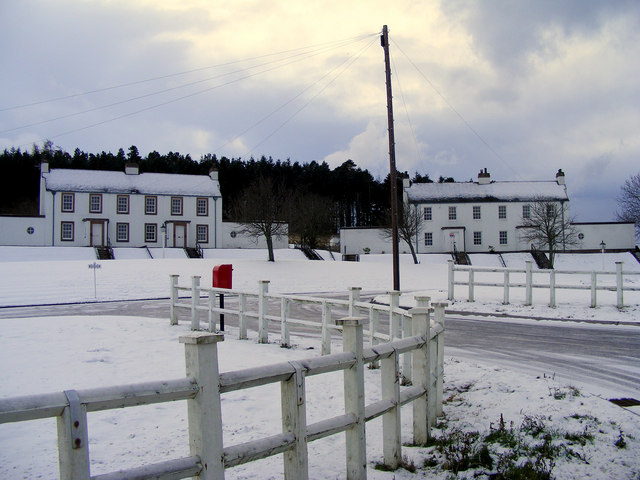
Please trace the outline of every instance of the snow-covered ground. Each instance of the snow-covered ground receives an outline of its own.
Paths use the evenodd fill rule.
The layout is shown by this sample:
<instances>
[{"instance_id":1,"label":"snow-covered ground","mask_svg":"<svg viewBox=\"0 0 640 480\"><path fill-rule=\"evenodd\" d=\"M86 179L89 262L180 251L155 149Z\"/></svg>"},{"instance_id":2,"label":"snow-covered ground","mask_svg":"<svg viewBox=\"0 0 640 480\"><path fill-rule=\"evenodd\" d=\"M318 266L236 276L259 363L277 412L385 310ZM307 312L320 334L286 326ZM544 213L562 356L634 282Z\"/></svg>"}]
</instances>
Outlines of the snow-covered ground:
<instances>
[{"instance_id":1,"label":"snow-covered ground","mask_svg":"<svg viewBox=\"0 0 640 480\"><path fill-rule=\"evenodd\" d=\"M267 263L265 251L208 251L205 260L177 259L165 250L165 258L102 261L96 273L97 285L94 299L93 270L87 267L96 260L83 249L58 249L51 251L0 247L0 306L168 297L169 274L180 274L185 285L191 275L202 275L202 285L210 285L213 266L220 263L234 264L234 288L256 291L256 280L268 279L271 292L345 292L350 285L383 293L391 287L390 256L361 256L361 263L305 261L298 250L276 251L276 263ZM569 386L554 379L554 372L531 371L529 377L485 364L466 362L446 353L445 377L446 425L435 431L436 436L452 434L455 430L487 432L498 427L501 415L507 428L535 422L550 432L566 432L576 435L554 437L557 446L573 452L557 459L552 475L560 479L605 478L637 479L640 475L640 418L633 412L619 408L578 384ZM188 331L188 325L168 326L168 318L158 319L113 316L83 317L50 317L0 320L0 397L183 377L184 373L184 351L177 338ZM92 474L188 455L185 402L181 402L89 414ZM0 479L51 478L57 475L55 423L52 419L0 426ZM624 300L631 305L620 312L610 303L595 309L588 308L588 293L564 291L557 309L545 308L546 295L534 296L533 308L519 305L503 306L501 289L477 288L478 302L455 301L454 308L468 310L505 311L546 317L638 322L640 299L630 294ZM281 423L278 385L224 395L225 444L233 444L278 432ZM256 343L254 331L249 341L237 341L236 331L228 329L220 354L222 371L318 355L317 341L301 340L297 348L288 350ZM413 265L409 256L402 258L401 283L405 289L429 294L436 300L446 299L447 257L421 256L421 265ZM343 409L341 374L311 377L308 381L307 408L309 422L335 415ZM344 435L340 435L309 444L310 479L344 478ZM367 424L368 476L374 479L409 479L415 476L407 471L383 472L373 468L382 456L381 423L379 419ZM281 456L227 470L227 478L282 478ZM435 454L433 448L404 447L403 453L418 466ZM379 397L379 371L367 370L367 403ZM403 409L403 442L410 442L411 407ZM583 259L566 257L570 270L587 263ZM445 479L449 474L437 468L429 470L430 478ZM477 469L461 473L459 478L472 478ZM625 270L636 267L625 257ZM602 267L598 254L591 263ZM627 447L617 448L621 437ZM589 441L568 440L577 436Z\"/></svg>"}]
</instances>

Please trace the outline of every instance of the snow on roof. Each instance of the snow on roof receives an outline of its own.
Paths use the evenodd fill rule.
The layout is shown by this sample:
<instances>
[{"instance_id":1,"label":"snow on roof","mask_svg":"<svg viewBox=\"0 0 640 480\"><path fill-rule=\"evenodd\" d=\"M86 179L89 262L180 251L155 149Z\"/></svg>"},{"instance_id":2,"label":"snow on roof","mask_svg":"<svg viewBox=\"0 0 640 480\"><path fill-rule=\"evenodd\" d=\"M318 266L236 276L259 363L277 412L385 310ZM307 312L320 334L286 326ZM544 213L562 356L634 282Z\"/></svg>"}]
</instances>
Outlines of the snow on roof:
<instances>
[{"instance_id":1,"label":"snow on roof","mask_svg":"<svg viewBox=\"0 0 640 480\"><path fill-rule=\"evenodd\" d=\"M209 196L221 197L218 181L212 179L206 175L194 175L155 173L127 174L116 171L80 170L72 169L53 169L48 173L44 174L47 190L56 191L134 194L162 195Z\"/></svg>"},{"instance_id":2,"label":"snow on roof","mask_svg":"<svg viewBox=\"0 0 640 480\"><path fill-rule=\"evenodd\" d=\"M568 201L565 185L560 185L555 181L495 181L488 184L480 184L476 182L426 183L413 183L406 191L410 203L446 203L463 202L530 201L539 200Z\"/></svg>"}]
</instances>

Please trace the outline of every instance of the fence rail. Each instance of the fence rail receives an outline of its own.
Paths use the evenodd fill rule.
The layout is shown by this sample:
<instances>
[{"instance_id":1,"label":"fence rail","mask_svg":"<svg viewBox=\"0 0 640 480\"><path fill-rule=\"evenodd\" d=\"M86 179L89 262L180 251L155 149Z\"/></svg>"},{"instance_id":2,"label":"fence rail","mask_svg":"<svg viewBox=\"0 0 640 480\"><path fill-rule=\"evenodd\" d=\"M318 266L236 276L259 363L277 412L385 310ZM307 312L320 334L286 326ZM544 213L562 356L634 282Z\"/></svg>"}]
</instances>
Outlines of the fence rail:
<instances>
[{"instance_id":1,"label":"fence rail","mask_svg":"<svg viewBox=\"0 0 640 480\"><path fill-rule=\"evenodd\" d=\"M393 295L390 307L364 304L368 312L386 311L393 320L392 332L385 336L370 327L368 338L370 346L365 348L365 318L353 315L336 320L330 327L342 333L343 352L300 360L222 373L218 369L218 343L225 339L222 333L198 331L179 337L185 348L186 378L0 399L0 423L17 422L52 417L57 418L60 479L175 479L193 477L204 479L223 479L225 469L283 452L284 479L308 479L307 443L342 432L346 434L345 451L347 478L366 479L366 445L365 422L381 416L383 429L383 457L385 465L395 470L400 464L402 447L400 431L401 406L413 404L413 439L415 444L426 444L436 417L442 414L445 303L439 303L430 308L428 296L417 299L419 306L408 311L397 308L399 294ZM90 475L88 424L88 412L165 402L187 400L190 456L94 476ZM223 446L221 396L226 393L272 383L281 383L282 433L235 445ZM307 425L305 377L343 370L345 413ZM359 289L352 289L349 301L284 296L281 305L295 301L320 303L324 312L338 305L353 314L364 308L359 301ZM364 392L364 366L368 364L380 366L381 399L366 405ZM198 300L179 306L177 281L172 278L172 323L177 323L175 308L191 308L197 312L202 311ZM200 299L198 281L192 278L192 299ZM265 302L266 288L261 288L257 297ZM270 320L263 307L256 317ZM285 314L271 319L285 319L284 324L291 323ZM206 310L213 315L223 309L211 310L209 301ZM240 311L225 309L225 313L241 315ZM401 370L408 386L401 387ZM410 361L401 366L402 355ZM381 338L389 338L391 342L379 343Z\"/></svg>"},{"instance_id":2,"label":"fence rail","mask_svg":"<svg viewBox=\"0 0 640 480\"><path fill-rule=\"evenodd\" d=\"M533 305L533 288L549 290L549 306L554 308L557 304L556 299L556 290L589 290L591 294L590 306L594 308L597 306L597 291L616 291L616 307L621 309L624 305L624 291L640 291L640 286L634 286L624 282L626 277L640 275L640 272L628 271L623 271L623 262L616 262L616 271L588 271L547 269L533 270L533 262L525 261L526 269L493 268L487 267L457 266L449 259L448 266L448 300L454 300L454 293L455 285L468 286L468 301L473 302L475 298L475 287L479 286L503 288L503 304L510 304L510 287L525 288L525 306ZM588 283L580 284L557 284L556 275L567 275L578 277L588 278ZM476 281L475 273L503 273L503 282ZM512 281L511 277L513 273L526 275L524 283ZM539 276L546 275L549 280L545 283L534 283L534 275ZM602 277L610 277L615 276L615 285L601 283ZM455 272L467 272L467 277L461 280L456 280Z\"/></svg>"}]
</instances>

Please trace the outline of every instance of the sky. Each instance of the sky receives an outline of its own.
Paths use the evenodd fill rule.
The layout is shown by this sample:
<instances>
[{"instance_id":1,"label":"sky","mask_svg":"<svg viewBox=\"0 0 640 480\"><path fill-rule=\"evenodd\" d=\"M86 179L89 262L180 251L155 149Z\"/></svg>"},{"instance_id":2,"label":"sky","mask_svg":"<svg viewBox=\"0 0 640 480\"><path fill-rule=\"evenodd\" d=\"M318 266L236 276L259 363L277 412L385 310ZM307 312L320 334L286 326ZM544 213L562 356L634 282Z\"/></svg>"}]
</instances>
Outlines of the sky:
<instances>
[{"instance_id":1,"label":"sky","mask_svg":"<svg viewBox=\"0 0 640 480\"><path fill-rule=\"evenodd\" d=\"M306 1L105 0L1 1L0 61L0 148L29 148L46 140L70 152L77 147L87 152L112 151L136 145L143 156L152 151L189 153L196 160L206 153L245 158L265 156L304 163L326 161L333 168L349 159L381 179L389 172L384 57L378 38L384 24L389 28L397 167L400 171L475 180L480 169L487 168L494 180L551 180L560 167L565 172L572 213L577 221L606 221L616 219L616 199L625 180L640 170L640 3L633 0L494 1Z\"/></svg>"}]
</instances>

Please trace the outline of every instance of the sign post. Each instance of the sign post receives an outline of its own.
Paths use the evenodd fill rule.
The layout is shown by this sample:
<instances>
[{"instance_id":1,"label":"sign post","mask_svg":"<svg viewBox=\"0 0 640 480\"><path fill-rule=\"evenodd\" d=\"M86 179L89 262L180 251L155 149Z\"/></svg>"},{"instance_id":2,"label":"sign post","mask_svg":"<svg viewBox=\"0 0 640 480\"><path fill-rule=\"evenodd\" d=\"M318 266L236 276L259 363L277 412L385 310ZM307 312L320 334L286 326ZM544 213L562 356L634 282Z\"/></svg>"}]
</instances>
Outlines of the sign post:
<instances>
[{"instance_id":1,"label":"sign post","mask_svg":"<svg viewBox=\"0 0 640 480\"><path fill-rule=\"evenodd\" d=\"M88 269L89 268L93 270L94 295L94 298L97 298L96 276L96 270L101 268L101 264L100 264L96 262L92 262L94 263L88 265Z\"/></svg>"}]
</instances>

